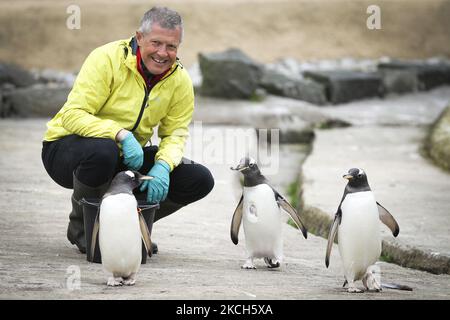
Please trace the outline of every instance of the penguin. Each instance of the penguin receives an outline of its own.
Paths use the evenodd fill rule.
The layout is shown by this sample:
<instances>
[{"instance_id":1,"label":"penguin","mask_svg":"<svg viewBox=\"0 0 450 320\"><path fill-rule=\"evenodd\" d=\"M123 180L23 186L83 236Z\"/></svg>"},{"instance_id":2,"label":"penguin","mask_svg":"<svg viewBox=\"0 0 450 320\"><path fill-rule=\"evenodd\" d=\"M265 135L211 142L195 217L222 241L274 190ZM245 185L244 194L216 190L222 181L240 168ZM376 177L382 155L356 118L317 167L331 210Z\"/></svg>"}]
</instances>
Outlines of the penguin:
<instances>
[{"instance_id":1,"label":"penguin","mask_svg":"<svg viewBox=\"0 0 450 320\"><path fill-rule=\"evenodd\" d=\"M338 245L340 254L343 264L345 280L344 286L348 283L348 293L364 292L357 288L354 282L361 279L366 290L375 291L381 291L383 286L380 281L380 276L375 271L379 269L378 266L373 266L380 256L381 252L380 220L390 229L394 237L398 236L400 229L398 223L387 209L377 202L368 182L367 176L363 169L357 168L352 168L342 177L348 180L344 193L334 218L329 234L325 260L325 264L328 269L330 256L336 233L338 233ZM398 286L398 289L409 290L407 286Z\"/></svg>"},{"instance_id":2,"label":"penguin","mask_svg":"<svg viewBox=\"0 0 450 320\"><path fill-rule=\"evenodd\" d=\"M102 264L104 269L107 273L112 274L107 281L107 286L134 285L136 280L136 275L140 267L142 256L142 239L150 257L151 255L151 243L150 234L144 218L138 209L137 201L133 193L133 189L139 186L142 181L152 179L152 177L142 175L136 171L122 171L117 174L112 181L108 189L102 198L100 205L100 209L94 224L91 247L91 256L93 256L95 248L97 235L99 236L99 246L102 259Z\"/></svg>"},{"instance_id":3,"label":"penguin","mask_svg":"<svg viewBox=\"0 0 450 320\"><path fill-rule=\"evenodd\" d=\"M280 267L283 257L283 248L282 229L280 213L280 207L284 209L290 216L302 233L306 240L307 237L307 231L297 212L287 200L269 184L267 179L262 175L255 160L249 157L243 157L237 167L229 169L238 171L242 173L244 177L244 182L243 193L235 210L233 216L230 230L232 242L236 245L238 244L238 235L241 222L243 223L247 253L247 260L240 268L247 269L257 269L252 261L256 258L263 258L268 268L276 268Z\"/></svg>"}]
</instances>

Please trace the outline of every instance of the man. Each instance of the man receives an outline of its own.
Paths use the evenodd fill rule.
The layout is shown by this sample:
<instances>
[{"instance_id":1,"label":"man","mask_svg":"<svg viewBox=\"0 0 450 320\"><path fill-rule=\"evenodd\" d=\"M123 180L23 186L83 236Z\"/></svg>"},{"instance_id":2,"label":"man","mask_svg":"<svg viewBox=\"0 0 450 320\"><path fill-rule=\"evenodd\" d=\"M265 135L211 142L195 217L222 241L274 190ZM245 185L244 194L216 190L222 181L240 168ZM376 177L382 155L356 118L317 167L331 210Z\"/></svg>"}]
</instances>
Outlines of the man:
<instances>
[{"instance_id":1,"label":"man","mask_svg":"<svg viewBox=\"0 0 450 320\"><path fill-rule=\"evenodd\" d=\"M72 205L66 237L82 252L86 252L82 207L79 201L83 198L100 198L117 172L132 169L155 178L144 182L136 193L137 197L153 203L160 202L160 208L155 215L156 221L205 196L212 190L214 183L212 175L206 167L183 158L184 147L194 108L194 96L193 87L188 74L177 58L177 51L182 40L183 32L182 19L178 13L167 8L155 7L145 13L135 37L110 43L96 49L88 56L81 69L65 104L52 120L48 122L43 144L42 155L43 164L51 178L60 185L67 188L73 188ZM146 146L158 125L159 146Z\"/></svg>"}]
</instances>

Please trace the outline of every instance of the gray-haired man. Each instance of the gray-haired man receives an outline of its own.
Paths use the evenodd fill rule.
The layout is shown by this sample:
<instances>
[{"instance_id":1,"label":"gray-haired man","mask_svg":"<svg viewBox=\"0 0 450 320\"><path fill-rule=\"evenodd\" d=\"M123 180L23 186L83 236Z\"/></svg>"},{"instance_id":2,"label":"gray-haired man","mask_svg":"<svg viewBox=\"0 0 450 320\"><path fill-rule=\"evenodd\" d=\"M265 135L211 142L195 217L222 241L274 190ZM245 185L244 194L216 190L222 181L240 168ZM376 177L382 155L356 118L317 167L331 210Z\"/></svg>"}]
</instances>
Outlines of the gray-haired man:
<instances>
[{"instance_id":1,"label":"gray-haired man","mask_svg":"<svg viewBox=\"0 0 450 320\"><path fill-rule=\"evenodd\" d=\"M206 167L183 158L185 141L189 134L188 127L191 121L194 107L194 93L190 77L177 58L177 51L182 40L183 30L182 20L178 12L162 7L155 7L145 13L135 37L110 43L96 49L86 59L64 106L47 125L48 129L44 137L42 157L45 168L53 180L64 187L74 189L67 236L70 242L77 245L80 251L85 252L86 245L84 233L82 209L79 201L83 198L100 198L116 173L123 170L137 170L154 178L141 185L136 195L150 202L160 202L161 208L156 212L155 221L170 214L184 206L205 197L213 189L214 179ZM158 127L159 146L145 146L151 139L154 127Z\"/></svg>"}]
</instances>

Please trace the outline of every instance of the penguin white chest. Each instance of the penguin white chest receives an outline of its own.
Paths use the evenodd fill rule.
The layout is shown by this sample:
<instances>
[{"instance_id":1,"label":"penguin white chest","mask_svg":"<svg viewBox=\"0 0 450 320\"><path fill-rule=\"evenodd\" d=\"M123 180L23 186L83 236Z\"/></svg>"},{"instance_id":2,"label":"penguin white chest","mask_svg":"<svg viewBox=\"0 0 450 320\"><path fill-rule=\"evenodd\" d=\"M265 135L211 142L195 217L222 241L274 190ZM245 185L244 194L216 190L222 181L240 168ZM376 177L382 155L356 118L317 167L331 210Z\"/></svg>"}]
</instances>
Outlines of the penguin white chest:
<instances>
[{"instance_id":1,"label":"penguin white chest","mask_svg":"<svg viewBox=\"0 0 450 320\"><path fill-rule=\"evenodd\" d=\"M340 253L344 266L347 278L359 279L365 272L367 267L375 263L381 254L381 245L379 213L374 195L371 191L360 192L347 194L341 206L342 218L338 233L338 244Z\"/></svg>"},{"instance_id":2,"label":"penguin white chest","mask_svg":"<svg viewBox=\"0 0 450 320\"><path fill-rule=\"evenodd\" d=\"M274 193L271 187L266 184L262 184L252 187L244 187L243 220L243 226L245 234L246 245L250 255L254 257L269 257L274 255L274 250L278 254L281 250L282 244L281 223L280 210L276 201Z\"/></svg>"},{"instance_id":3,"label":"penguin white chest","mask_svg":"<svg viewBox=\"0 0 450 320\"><path fill-rule=\"evenodd\" d=\"M107 271L111 272L116 276L127 277L131 274L137 272L140 266L142 255L142 246L141 235L137 210L137 202L134 196L129 194L115 194L107 197L103 199L100 207L99 226L99 243L103 266Z\"/></svg>"}]
</instances>

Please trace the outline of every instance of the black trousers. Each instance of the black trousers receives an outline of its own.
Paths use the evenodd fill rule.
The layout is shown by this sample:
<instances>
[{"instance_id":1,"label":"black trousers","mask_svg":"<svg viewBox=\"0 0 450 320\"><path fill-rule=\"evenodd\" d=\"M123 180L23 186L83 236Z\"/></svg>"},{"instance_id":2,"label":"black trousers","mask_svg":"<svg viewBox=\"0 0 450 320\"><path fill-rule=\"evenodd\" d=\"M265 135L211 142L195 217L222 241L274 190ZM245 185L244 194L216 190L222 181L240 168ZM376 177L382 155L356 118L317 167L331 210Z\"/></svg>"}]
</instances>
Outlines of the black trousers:
<instances>
[{"instance_id":1,"label":"black trousers","mask_svg":"<svg viewBox=\"0 0 450 320\"><path fill-rule=\"evenodd\" d=\"M43 142L42 159L45 169L54 181L65 188L73 189L73 172L81 183L91 187L97 187L109 181L119 172L128 169L123 163L118 146L113 140L104 138L87 138L76 135L69 135L58 140L50 142ZM209 170L204 166L183 157L183 161L170 173L170 180L168 198L177 204L184 205L194 202L206 196L212 189L214 185L214 179ZM144 147L144 164L138 171L143 174L147 174L154 164L155 155L158 150L157 146ZM141 194L138 187L135 191L138 199L145 199L146 192Z\"/></svg>"}]
</instances>

